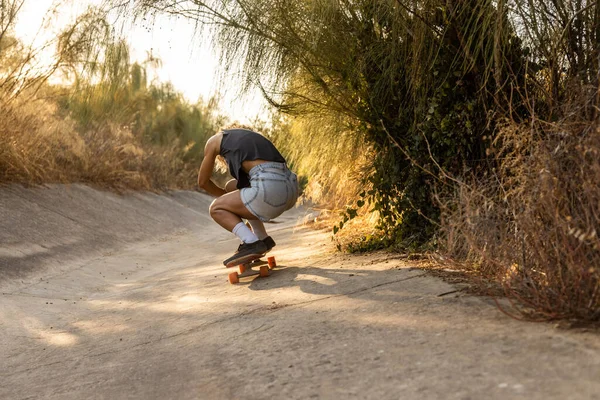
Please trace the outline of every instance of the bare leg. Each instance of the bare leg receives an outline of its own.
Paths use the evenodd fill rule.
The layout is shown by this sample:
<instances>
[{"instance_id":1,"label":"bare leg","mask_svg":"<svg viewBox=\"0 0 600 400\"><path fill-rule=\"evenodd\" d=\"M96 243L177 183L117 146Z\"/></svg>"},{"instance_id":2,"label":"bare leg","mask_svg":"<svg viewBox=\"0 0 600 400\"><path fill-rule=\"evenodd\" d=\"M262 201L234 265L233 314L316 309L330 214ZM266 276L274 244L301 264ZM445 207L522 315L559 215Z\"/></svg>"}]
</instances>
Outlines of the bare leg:
<instances>
[{"instance_id":1,"label":"bare leg","mask_svg":"<svg viewBox=\"0 0 600 400\"><path fill-rule=\"evenodd\" d=\"M264 224L261 220L257 219L255 220L250 220L248 221L250 225L252 230L260 240L261 240L265 239L268 235L265 228Z\"/></svg>"},{"instance_id":2,"label":"bare leg","mask_svg":"<svg viewBox=\"0 0 600 400\"><path fill-rule=\"evenodd\" d=\"M265 228L263 222L257 219L252 220L248 220L248 224L251 229L257 236L261 240L268 236ZM225 189L228 193L237 190L237 180L232 179L225 184Z\"/></svg>"},{"instance_id":3,"label":"bare leg","mask_svg":"<svg viewBox=\"0 0 600 400\"><path fill-rule=\"evenodd\" d=\"M214 200L210 207L210 215L219 225L231 232L238 223L242 222L242 218L249 220L257 220L257 218L246 208L241 199L239 190L234 191L226 194Z\"/></svg>"}]
</instances>

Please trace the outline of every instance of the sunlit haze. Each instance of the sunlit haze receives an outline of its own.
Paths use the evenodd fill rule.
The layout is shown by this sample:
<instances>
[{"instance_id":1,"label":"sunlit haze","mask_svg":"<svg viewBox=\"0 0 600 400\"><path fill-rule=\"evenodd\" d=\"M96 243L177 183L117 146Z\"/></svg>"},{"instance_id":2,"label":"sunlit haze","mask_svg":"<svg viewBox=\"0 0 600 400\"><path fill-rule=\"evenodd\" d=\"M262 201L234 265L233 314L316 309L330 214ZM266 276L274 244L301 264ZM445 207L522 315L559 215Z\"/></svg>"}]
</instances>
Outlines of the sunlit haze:
<instances>
[{"instance_id":1,"label":"sunlit haze","mask_svg":"<svg viewBox=\"0 0 600 400\"><path fill-rule=\"evenodd\" d=\"M211 49L208 41L199 36L192 21L179 18L161 16L149 23L141 21L136 22L119 20L116 31L121 33L130 45L132 62L146 60L149 54L160 59L162 67L154 71L149 71L153 78L161 82L169 82L191 102L195 102L199 99L207 100L218 93L221 95L220 110L232 119L242 122L252 121L257 116L264 118L266 114L265 102L258 92L240 98L236 85L237 80L235 76L231 76L222 83L217 80L219 67L217 58ZM73 21L75 17L85 11L87 7L100 4L102 0L89 0L64 2L56 13L52 13L55 0L25 0L25 4L19 15L16 27L16 35L27 44L39 47L53 37L64 27ZM52 53L48 52L44 56L48 60Z\"/></svg>"}]
</instances>

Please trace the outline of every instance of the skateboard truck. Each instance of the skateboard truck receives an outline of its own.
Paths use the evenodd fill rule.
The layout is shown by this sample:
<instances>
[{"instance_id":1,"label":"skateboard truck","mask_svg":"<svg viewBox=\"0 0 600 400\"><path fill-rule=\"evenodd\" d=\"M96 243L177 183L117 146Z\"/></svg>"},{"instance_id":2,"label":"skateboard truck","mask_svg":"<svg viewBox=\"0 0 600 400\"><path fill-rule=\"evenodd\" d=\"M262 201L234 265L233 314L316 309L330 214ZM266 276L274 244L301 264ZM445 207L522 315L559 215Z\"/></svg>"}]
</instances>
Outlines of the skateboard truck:
<instances>
[{"instance_id":1,"label":"skateboard truck","mask_svg":"<svg viewBox=\"0 0 600 400\"><path fill-rule=\"evenodd\" d=\"M268 277L270 274L270 270L276 268L276 262L275 257L268 257L266 265L264 266L265 262L259 259L255 260L245 263L238 265L239 272L233 272L229 273L228 277L230 284L235 284L239 283L239 278L251 276L258 275L262 277ZM253 270L251 267L260 265L259 270Z\"/></svg>"}]
</instances>

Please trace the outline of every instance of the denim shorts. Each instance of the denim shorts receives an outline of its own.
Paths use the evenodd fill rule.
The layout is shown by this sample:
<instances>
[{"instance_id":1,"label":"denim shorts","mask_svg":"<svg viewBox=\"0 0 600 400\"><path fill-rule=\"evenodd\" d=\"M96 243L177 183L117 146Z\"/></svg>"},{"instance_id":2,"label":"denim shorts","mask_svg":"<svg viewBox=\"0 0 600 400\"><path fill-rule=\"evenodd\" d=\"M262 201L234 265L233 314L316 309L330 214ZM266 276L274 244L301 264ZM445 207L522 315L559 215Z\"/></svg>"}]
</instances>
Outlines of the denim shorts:
<instances>
[{"instance_id":1,"label":"denim shorts","mask_svg":"<svg viewBox=\"0 0 600 400\"><path fill-rule=\"evenodd\" d=\"M288 169L286 164L274 162L267 162L254 167L249 171L250 181L250 187L242 188L240 191L242 201L247 209L261 221L266 222L279 216L285 211L294 207L298 197L298 184L297 175Z\"/></svg>"}]
</instances>

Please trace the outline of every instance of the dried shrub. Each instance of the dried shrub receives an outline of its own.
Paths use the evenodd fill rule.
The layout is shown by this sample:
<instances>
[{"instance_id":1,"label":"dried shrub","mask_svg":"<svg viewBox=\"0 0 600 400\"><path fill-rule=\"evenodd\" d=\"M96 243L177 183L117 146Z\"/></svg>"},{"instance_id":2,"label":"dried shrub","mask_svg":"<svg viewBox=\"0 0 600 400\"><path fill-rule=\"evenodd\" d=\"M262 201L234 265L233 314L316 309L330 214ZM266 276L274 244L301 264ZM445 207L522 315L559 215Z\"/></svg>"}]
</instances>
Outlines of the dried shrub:
<instances>
[{"instance_id":1,"label":"dried shrub","mask_svg":"<svg viewBox=\"0 0 600 400\"><path fill-rule=\"evenodd\" d=\"M459 186L454 200L443 204L443 222L446 252L457 258L475 263L483 274L497 279L503 286L510 299L516 299L515 308L520 314L547 319L572 318L585 321L600 321L600 179L600 127L596 124L565 121L558 123L507 124L498 135L496 159L498 167L489 177Z\"/></svg>"},{"instance_id":2,"label":"dried shrub","mask_svg":"<svg viewBox=\"0 0 600 400\"><path fill-rule=\"evenodd\" d=\"M0 110L0 184L17 183L35 184L80 182L118 190L137 189L148 190L174 188L189 188L194 185L196 170L200 160L193 159L184 162L185 148L175 141L169 146L160 146L147 143L134 135L127 128L105 124L80 132L72 120L58 116L55 105L41 100L30 101L22 102L16 101Z\"/></svg>"}]
</instances>

